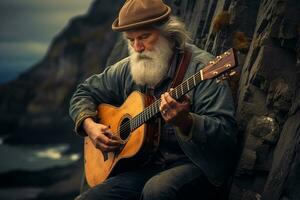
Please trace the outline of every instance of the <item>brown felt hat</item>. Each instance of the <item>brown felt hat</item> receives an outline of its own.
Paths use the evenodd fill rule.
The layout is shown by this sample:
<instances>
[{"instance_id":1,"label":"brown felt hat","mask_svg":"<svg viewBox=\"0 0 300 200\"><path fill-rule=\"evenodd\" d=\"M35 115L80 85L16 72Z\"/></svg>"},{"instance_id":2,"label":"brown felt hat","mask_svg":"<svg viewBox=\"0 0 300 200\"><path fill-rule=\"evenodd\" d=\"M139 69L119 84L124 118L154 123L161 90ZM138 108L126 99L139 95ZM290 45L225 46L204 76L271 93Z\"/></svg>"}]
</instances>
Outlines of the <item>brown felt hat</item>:
<instances>
[{"instance_id":1,"label":"brown felt hat","mask_svg":"<svg viewBox=\"0 0 300 200\"><path fill-rule=\"evenodd\" d=\"M124 31L143 27L150 24L157 23L161 22L168 18L171 12L171 8L165 4L164 4L162 0L127 0L121 9L118 18L114 21L112 25L112 29L115 31Z\"/></svg>"}]
</instances>

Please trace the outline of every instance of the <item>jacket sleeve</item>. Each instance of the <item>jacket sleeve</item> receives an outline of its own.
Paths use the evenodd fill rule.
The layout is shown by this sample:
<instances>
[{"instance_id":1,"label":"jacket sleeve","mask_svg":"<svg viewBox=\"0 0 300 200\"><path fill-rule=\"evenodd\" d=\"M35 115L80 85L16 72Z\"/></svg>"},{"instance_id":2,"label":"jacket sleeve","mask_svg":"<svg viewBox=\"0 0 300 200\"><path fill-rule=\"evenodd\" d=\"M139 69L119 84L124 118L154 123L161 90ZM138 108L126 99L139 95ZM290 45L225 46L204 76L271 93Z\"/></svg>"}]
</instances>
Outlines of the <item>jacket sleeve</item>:
<instances>
[{"instance_id":1,"label":"jacket sleeve","mask_svg":"<svg viewBox=\"0 0 300 200\"><path fill-rule=\"evenodd\" d=\"M122 98L122 90L123 92L122 83L122 77L124 77L124 65L116 64L112 66L107 68L100 74L94 75L86 80L81 84L79 84L77 88L70 101L69 113L71 117L75 123L75 132L80 135L85 136L87 135L83 130L81 125L84 120L89 117L96 118L97 114L97 106L101 103L107 103L115 105L121 104Z\"/></svg>"},{"instance_id":2,"label":"jacket sleeve","mask_svg":"<svg viewBox=\"0 0 300 200\"><path fill-rule=\"evenodd\" d=\"M191 140L195 143L204 147L208 146L211 148L217 147L222 149L235 148L236 140L236 131L237 129L235 117L234 118L235 110L234 103L230 89L226 81L217 84L215 79L212 79L201 82L195 89L193 93L193 102L192 107L191 114L193 121L192 126L189 133L185 134L180 132L180 130L176 127L176 132L179 137L184 141Z\"/></svg>"}]
</instances>

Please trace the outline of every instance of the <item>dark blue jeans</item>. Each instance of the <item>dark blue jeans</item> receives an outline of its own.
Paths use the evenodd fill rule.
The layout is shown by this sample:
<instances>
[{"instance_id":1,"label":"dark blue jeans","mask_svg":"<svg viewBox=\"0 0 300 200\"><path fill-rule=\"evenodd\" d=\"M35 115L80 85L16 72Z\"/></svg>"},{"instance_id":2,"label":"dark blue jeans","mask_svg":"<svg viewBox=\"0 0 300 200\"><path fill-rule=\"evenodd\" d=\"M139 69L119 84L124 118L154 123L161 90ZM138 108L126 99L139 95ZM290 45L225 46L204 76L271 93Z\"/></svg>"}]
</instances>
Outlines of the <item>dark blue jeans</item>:
<instances>
[{"instance_id":1,"label":"dark blue jeans","mask_svg":"<svg viewBox=\"0 0 300 200\"><path fill-rule=\"evenodd\" d=\"M206 179L201 170L186 158L174 162L163 165L157 165L153 164L146 167L135 170L122 173L108 179L102 183L86 191L76 198L76 200L135 200L140 199L144 200L179 199L213 199L209 196L215 193L216 188Z\"/></svg>"}]
</instances>

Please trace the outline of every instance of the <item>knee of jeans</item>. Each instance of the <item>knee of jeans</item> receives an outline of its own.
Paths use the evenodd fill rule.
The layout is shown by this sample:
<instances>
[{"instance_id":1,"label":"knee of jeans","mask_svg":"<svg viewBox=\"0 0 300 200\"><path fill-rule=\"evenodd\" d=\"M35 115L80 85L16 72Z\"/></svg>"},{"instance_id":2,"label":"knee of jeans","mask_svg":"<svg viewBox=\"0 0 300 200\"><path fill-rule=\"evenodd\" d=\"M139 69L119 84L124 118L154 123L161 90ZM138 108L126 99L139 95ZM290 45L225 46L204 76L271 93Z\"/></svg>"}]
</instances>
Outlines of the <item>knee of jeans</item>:
<instances>
[{"instance_id":1,"label":"knee of jeans","mask_svg":"<svg viewBox=\"0 0 300 200\"><path fill-rule=\"evenodd\" d=\"M172 185L167 184L162 180L158 177L154 177L147 181L147 182L144 187L141 196L142 198L140 199L146 200L153 199L158 200L167 197L172 199L171 197L175 196L176 192L174 187L172 187Z\"/></svg>"}]
</instances>

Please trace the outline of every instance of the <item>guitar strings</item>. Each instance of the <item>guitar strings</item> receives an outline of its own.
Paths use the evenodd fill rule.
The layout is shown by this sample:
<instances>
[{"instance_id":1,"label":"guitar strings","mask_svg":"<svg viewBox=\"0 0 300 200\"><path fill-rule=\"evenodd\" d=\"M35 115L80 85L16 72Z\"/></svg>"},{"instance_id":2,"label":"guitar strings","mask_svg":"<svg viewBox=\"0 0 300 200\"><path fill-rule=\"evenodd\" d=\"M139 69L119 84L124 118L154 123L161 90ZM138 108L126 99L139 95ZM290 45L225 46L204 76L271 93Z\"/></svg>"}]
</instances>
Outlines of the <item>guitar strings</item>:
<instances>
[{"instance_id":1,"label":"guitar strings","mask_svg":"<svg viewBox=\"0 0 300 200\"><path fill-rule=\"evenodd\" d=\"M147 120L147 115L151 116L149 119L152 117L151 114L153 115L157 113L157 107L160 105L161 101L160 99L159 99L149 106L145 108L146 109L131 119L128 120L128 121L121 125L120 130L120 134L123 134L129 131L130 132L137 128ZM190 85L193 84L193 86L196 86L201 79L201 75L199 70L196 74L190 77L185 81L181 84L177 86L174 90L170 91L173 95L172 95L173 97L176 93L176 98L178 98L177 90L178 90L180 86L181 90L181 93L183 93L179 95L182 95L186 93L192 88ZM188 86L184 87L184 85L185 84ZM154 110L154 113L151 112Z\"/></svg>"},{"instance_id":2,"label":"guitar strings","mask_svg":"<svg viewBox=\"0 0 300 200\"><path fill-rule=\"evenodd\" d=\"M139 124L143 124L147 120L147 115L149 116L152 114L156 114L157 112L157 106L160 104L161 100L159 99L154 102L154 103L149 106L145 108L145 110L134 117L128 121L121 125L120 130L120 134L125 133L129 130L130 132L134 129L140 126ZM152 113L153 112L155 113Z\"/></svg>"}]
</instances>

